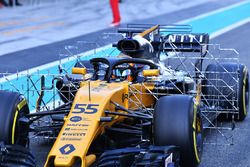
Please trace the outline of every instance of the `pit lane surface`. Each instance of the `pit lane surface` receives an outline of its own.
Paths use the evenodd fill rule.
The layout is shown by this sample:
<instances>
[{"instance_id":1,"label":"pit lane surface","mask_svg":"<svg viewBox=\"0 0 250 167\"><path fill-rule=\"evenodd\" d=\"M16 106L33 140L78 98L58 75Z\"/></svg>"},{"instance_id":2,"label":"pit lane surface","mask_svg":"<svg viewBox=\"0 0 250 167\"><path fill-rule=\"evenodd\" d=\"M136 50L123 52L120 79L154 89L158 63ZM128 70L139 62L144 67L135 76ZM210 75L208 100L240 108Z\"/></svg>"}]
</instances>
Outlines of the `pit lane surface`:
<instances>
[{"instance_id":1,"label":"pit lane surface","mask_svg":"<svg viewBox=\"0 0 250 167\"><path fill-rule=\"evenodd\" d=\"M249 131L250 124L250 120L249 115L244 122L240 122L236 124L237 129L233 132L234 136L234 145L230 146L222 145L211 145L209 144L204 146L204 151L202 159L201 167L218 167L222 166L235 167L246 167L250 166L250 157L249 153L250 149L250 143L248 142L250 138L250 129ZM235 48L240 54L241 62L245 63L250 69L250 63L249 54L250 50L248 37L250 33L250 24L246 24L236 29L226 33L212 40L212 43L219 43L223 46L229 48ZM47 155L51 147L51 142L46 142L42 140L37 140L35 139L31 141L31 146L32 150L36 157L37 161L37 167L43 166ZM216 133L209 133L209 136L216 137ZM58 48L62 46L57 47L52 45L51 48ZM223 137L217 136L222 139L217 139L223 141ZM153 20L148 20L149 22L153 22Z\"/></svg>"}]
</instances>

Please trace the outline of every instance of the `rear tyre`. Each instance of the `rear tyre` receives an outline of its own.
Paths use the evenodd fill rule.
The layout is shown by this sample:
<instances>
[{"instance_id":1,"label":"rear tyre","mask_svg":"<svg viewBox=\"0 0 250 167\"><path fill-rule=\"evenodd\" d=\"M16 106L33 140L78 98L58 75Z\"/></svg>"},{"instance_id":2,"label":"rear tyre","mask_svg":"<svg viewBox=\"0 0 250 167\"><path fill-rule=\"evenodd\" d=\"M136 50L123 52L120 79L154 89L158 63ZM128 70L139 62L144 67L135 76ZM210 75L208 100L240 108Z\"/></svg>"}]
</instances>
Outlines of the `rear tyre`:
<instances>
[{"instance_id":1,"label":"rear tyre","mask_svg":"<svg viewBox=\"0 0 250 167\"><path fill-rule=\"evenodd\" d=\"M211 64L207 67L205 76L206 80L203 81L205 86L202 91L208 105L218 107L235 112L234 118L239 121L243 121L247 115L248 111L249 101L249 75L246 65L229 63L227 64L221 64L219 65L215 64ZM232 117L232 114L221 114L220 118L224 119L224 120ZM238 107L238 111L234 109ZM237 81L238 78L238 83Z\"/></svg>"},{"instance_id":2,"label":"rear tyre","mask_svg":"<svg viewBox=\"0 0 250 167\"><path fill-rule=\"evenodd\" d=\"M153 120L153 140L155 145L162 146L171 145L175 145L180 147L180 161L181 166L193 167L198 166L200 162L203 149L203 135L202 122L200 113L199 108L194 102L194 98L192 96L182 95L176 95L172 96L168 96L162 97L157 101L155 108Z\"/></svg>"},{"instance_id":3,"label":"rear tyre","mask_svg":"<svg viewBox=\"0 0 250 167\"><path fill-rule=\"evenodd\" d=\"M16 144L24 146L27 146L28 142L28 136L29 128L28 119L25 114L29 114L29 110L27 102L23 96L16 92L0 91L0 129L1 127L0 136L0 141L4 142L6 144Z\"/></svg>"},{"instance_id":4,"label":"rear tyre","mask_svg":"<svg viewBox=\"0 0 250 167\"><path fill-rule=\"evenodd\" d=\"M33 155L31 154L30 150L22 146L18 145L1 145L0 160L0 166L3 167L35 167L35 159Z\"/></svg>"}]
</instances>

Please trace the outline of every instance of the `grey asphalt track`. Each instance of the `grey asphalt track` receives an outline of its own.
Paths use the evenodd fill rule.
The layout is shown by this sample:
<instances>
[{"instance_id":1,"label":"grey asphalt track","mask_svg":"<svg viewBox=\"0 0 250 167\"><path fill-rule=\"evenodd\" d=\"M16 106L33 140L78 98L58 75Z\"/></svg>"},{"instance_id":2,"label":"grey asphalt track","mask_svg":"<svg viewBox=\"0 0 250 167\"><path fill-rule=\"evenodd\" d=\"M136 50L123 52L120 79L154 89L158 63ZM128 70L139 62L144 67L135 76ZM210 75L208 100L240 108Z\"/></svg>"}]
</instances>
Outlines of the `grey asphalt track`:
<instances>
[{"instance_id":1,"label":"grey asphalt track","mask_svg":"<svg viewBox=\"0 0 250 167\"><path fill-rule=\"evenodd\" d=\"M248 116L244 122L237 122L235 131L233 132L234 136L234 145L216 145L206 144L204 147L204 151L202 159L201 167L250 167L250 128L250 117ZM8 69L8 71L16 72L17 68L20 71L50 62L58 59L58 54L65 45L70 45L79 40L86 39L96 39L100 33L107 32L114 32L116 29L107 29L98 32L67 40L55 43L21 51L5 55L0 57L0 71ZM250 49L249 45L250 43L248 37L250 33L250 24L246 24L222 35L212 40L211 43L220 43L223 47L230 48L235 48L240 54L241 62L247 65L250 70L250 61L249 57ZM219 1L215 1L210 5L201 5L175 13L164 15L149 19L137 21L141 23L156 23L163 24L176 22L217 8L236 2L237 1L228 1L227 3ZM42 140L33 139L31 142L32 151L36 157L38 167L42 167L52 144L53 143ZM209 135L215 136L215 133L209 133ZM220 136L219 141L224 139ZM8 64L11 59L12 64ZM102 45L106 44L104 41Z\"/></svg>"}]
</instances>

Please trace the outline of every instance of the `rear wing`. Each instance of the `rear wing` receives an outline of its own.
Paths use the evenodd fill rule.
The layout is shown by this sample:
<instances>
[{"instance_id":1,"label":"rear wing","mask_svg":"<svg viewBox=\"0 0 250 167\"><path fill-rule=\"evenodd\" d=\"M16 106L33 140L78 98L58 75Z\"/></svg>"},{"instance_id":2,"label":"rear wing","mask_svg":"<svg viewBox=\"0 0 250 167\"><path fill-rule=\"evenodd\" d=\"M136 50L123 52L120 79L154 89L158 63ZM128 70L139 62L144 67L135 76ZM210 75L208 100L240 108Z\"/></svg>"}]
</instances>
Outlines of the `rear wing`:
<instances>
[{"instance_id":1,"label":"rear wing","mask_svg":"<svg viewBox=\"0 0 250 167\"><path fill-rule=\"evenodd\" d=\"M147 27L141 26L143 27L134 27L120 28L118 29L118 33L120 33L125 34L125 38L130 39L137 35L138 37L138 35L146 39L150 39L150 36L148 35L158 36L160 33L159 29L160 31L159 25L152 25L154 26Z\"/></svg>"},{"instance_id":2,"label":"rear wing","mask_svg":"<svg viewBox=\"0 0 250 167\"><path fill-rule=\"evenodd\" d=\"M168 24L166 25L159 25L159 32L164 33L188 33L192 32L192 27L190 25L180 24ZM156 25L154 24L127 24L127 28L132 29L142 29L146 30L151 28L152 27Z\"/></svg>"},{"instance_id":3,"label":"rear wing","mask_svg":"<svg viewBox=\"0 0 250 167\"><path fill-rule=\"evenodd\" d=\"M201 34L195 33L191 33L187 34L169 34L164 37L163 50L169 52L200 52L203 56L207 53L209 41L209 35L205 33L199 33Z\"/></svg>"},{"instance_id":4,"label":"rear wing","mask_svg":"<svg viewBox=\"0 0 250 167\"><path fill-rule=\"evenodd\" d=\"M132 35L138 34L157 26L158 27L151 32L155 35L158 35L170 33L191 33L192 31L192 27L189 25L181 25L171 24L165 25L147 24L127 24L127 27L118 29L118 33L126 34L125 35L125 37L130 38L134 36Z\"/></svg>"},{"instance_id":5,"label":"rear wing","mask_svg":"<svg viewBox=\"0 0 250 167\"><path fill-rule=\"evenodd\" d=\"M123 34L124 38L117 43L112 46L119 48L117 49L122 52L131 56L134 57L135 55L141 57L146 57L143 55L139 55L147 53L152 54L150 57L158 57L161 51L170 52L200 52L202 56L206 55L208 49L209 39L209 35L205 33L191 33L192 29L191 25L177 25L173 24L167 25L140 24L139 24L128 24L126 28L122 28L118 29L118 32ZM147 52L141 52L146 50L146 48Z\"/></svg>"}]
</instances>

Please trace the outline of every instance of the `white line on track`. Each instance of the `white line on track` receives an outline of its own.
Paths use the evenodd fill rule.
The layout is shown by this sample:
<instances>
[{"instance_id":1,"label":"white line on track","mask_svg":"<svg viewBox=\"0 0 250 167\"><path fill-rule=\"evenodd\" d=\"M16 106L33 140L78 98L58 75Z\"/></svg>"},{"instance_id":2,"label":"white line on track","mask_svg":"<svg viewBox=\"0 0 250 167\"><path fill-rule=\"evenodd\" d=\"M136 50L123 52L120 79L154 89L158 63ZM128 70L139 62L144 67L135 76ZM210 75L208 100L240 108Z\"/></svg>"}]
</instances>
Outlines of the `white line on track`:
<instances>
[{"instance_id":1,"label":"white line on track","mask_svg":"<svg viewBox=\"0 0 250 167\"><path fill-rule=\"evenodd\" d=\"M210 16L214 14L216 14L222 12L226 10L231 10L229 9L235 8L242 5L249 3L250 3L250 0L245 0L244 2L244 0L240 2L232 5L217 9L218 10L211 11L197 16L187 19L184 20L177 23L185 23L200 19Z\"/></svg>"},{"instance_id":2,"label":"white line on track","mask_svg":"<svg viewBox=\"0 0 250 167\"><path fill-rule=\"evenodd\" d=\"M219 30L220 31L213 32L215 33L210 34L210 38L212 39L217 37L225 33L237 28L238 27L239 27L248 23L250 23L250 18L248 18L243 20L242 20L238 22L235 22L237 23L231 25Z\"/></svg>"}]
</instances>

